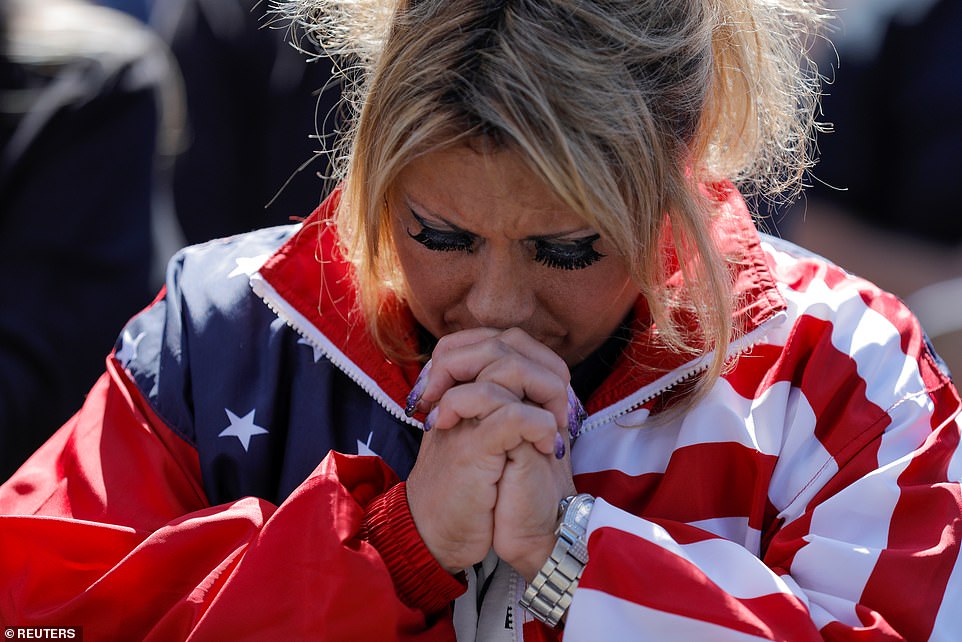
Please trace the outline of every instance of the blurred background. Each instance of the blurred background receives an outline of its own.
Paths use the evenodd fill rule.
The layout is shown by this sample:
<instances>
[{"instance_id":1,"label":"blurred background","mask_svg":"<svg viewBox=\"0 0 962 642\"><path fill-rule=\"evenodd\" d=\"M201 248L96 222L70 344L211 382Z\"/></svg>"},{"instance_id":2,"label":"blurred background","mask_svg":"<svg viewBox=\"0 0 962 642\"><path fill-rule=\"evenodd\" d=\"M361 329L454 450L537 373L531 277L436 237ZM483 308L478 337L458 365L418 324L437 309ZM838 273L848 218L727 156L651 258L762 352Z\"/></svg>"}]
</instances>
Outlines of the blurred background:
<instances>
[{"instance_id":1,"label":"blurred background","mask_svg":"<svg viewBox=\"0 0 962 642\"><path fill-rule=\"evenodd\" d=\"M291 46L291 26L265 20L266 4L255 0L116 0L100 4L79 0L0 0L0 267L5 277L0 299L0 479L6 479L27 456L80 407L125 321L150 302L162 284L166 260L181 246L307 217L320 202L329 170L317 136L333 130L337 87L325 90L332 73L326 61L310 62Z\"/></svg>"},{"instance_id":2,"label":"blurred background","mask_svg":"<svg viewBox=\"0 0 962 642\"><path fill-rule=\"evenodd\" d=\"M820 72L829 78L824 88L822 121L832 125L832 133L817 136L819 163L814 167L805 196L790 210L774 216L776 228L781 234L902 297L918 316L937 349L954 373L962 373L962 201L958 195L962 182L962 3L958 0L833 0L829 3L836 16L832 30L819 49Z\"/></svg>"},{"instance_id":3,"label":"blurred background","mask_svg":"<svg viewBox=\"0 0 962 642\"><path fill-rule=\"evenodd\" d=\"M320 202L329 170L318 139L335 131L337 87L329 86L331 71L326 60L311 62L288 43L299 36L290 26L266 20L267 2L253 0L0 0L0 264L6 278L0 296L0 477L4 479L81 405L126 319L150 302L162 282L165 261L181 246L306 217ZM917 313L940 353L955 372L962 372L962 211L956 193L962 170L962 7L959 0L831 0L835 24L818 51L820 70L827 78L821 121L833 124L834 133L818 136L819 162L804 197L796 205L768 213L762 226L827 257L902 297Z\"/></svg>"}]
</instances>

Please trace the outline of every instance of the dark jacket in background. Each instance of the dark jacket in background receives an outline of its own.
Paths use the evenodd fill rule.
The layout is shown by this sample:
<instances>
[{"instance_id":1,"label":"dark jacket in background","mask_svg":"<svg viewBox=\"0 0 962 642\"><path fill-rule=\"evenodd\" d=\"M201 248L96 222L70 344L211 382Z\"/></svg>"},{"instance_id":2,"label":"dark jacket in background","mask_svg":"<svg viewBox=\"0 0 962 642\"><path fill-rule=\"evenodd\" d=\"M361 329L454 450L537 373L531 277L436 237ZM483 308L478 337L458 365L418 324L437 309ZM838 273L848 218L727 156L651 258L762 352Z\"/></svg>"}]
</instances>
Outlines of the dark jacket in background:
<instances>
[{"instance_id":1,"label":"dark jacket in background","mask_svg":"<svg viewBox=\"0 0 962 642\"><path fill-rule=\"evenodd\" d=\"M962 206L957 193L962 166L962 3L957 0L938 0L919 20L910 22L893 17L874 56L849 55L841 48L836 82L825 87L823 120L833 124L833 134L818 137L820 161L813 172L816 179L807 194L812 199L828 200L868 224L947 247L962 242Z\"/></svg>"},{"instance_id":2,"label":"dark jacket in background","mask_svg":"<svg viewBox=\"0 0 962 642\"><path fill-rule=\"evenodd\" d=\"M149 278L152 256L151 205L158 123L157 87L167 59L160 42L133 20L103 8L61 1L11 5L8 34L0 61L0 273L4 274L0 295L0 477L5 478L81 405L85 394L100 373L119 326L152 298Z\"/></svg>"},{"instance_id":3,"label":"dark jacket in background","mask_svg":"<svg viewBox=\"0 0 962 642\"><path fill-rule=\"evenodd\" d=\"M336 88L321 92L331 78L331 63L326 59L308 63L307 56L291 47L292 34L285 25L270 22L266 14L269 5L261 0L164 0L153 5L151 24L168 44L180 67L187 99L188 131L184 147L177 157L174 172L174 205L186 242L195 243L254 229L286 223L316 208L329 187L318 175L329 174L326 157L316 155L322 144L312 136L318 131L333 132L335 120L327 117L340 95Z\"/></svg>"}]
</instances>

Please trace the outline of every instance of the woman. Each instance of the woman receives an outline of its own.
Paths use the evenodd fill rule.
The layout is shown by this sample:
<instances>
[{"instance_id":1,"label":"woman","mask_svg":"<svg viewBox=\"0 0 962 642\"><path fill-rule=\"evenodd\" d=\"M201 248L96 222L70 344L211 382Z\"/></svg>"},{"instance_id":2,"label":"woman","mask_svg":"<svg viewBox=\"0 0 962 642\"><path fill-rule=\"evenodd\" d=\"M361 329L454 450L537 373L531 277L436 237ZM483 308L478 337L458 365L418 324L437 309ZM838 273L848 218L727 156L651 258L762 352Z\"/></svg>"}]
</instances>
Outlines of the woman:
<instances>
[{"instance_id":1,"label":"woman","mask_svg":"<svg viewBox=\"0 0 962 642\"><path fill-rule=\"evenodd\" d=\"M961 590L955 568L962 525L957 460L959 397L908 311L894 298L789 244L759 236L733 183L797 178L802 170L813 88L793 59L815 8L796 2L407 2L365 24L351 4L292 10L324 46L355 56L361 71L343 185L301 226L265 230L185 250L171 265L166 291L129 323L85 407L0 490L0 544L28 560L4 560L3 622L83 625L92 637L151 639L667 639L954 639L962 624L950 600Z\"/></svg>"}]
</instances>

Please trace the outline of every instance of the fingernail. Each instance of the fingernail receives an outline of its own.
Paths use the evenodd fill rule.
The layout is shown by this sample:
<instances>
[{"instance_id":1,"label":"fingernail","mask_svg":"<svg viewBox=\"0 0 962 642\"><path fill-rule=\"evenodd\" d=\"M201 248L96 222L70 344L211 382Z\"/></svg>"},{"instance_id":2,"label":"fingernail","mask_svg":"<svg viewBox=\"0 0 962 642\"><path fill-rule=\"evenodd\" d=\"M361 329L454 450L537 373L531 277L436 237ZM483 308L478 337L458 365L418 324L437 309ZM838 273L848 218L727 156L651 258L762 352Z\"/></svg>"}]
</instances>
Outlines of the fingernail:
<instances>
[{"instance_id":1,"label":"fingernail","mask_svg":"<svg viewBox=\"0 0 962 642\"><path fill-rule=\"evenodd\" d=\"M424 428L424 432L429 432L433 428L436 421L438 417L438 406L435 406L428 414L423 424Z\"/></svg>"},{"instance_id":2,"label":"fingernail","mask_svg":"<svg viewBox=\"0 0 962 642\"><path fill-rule=\"evenodd\" d=\"M567 415L569 435L573 438L577 436L582 426L584 421L587 417L587 412L569 384L568 391L568 417Z\"/></svg>"},{"instance_id":3,"label":"fingernail","mask_svg":"<svg viewBox=\"0 0 962 642\"><path fill-rule=\"evenodd\" d=\"M566 451L564 439L560 433L556 433L555 438L555 455L556 459L563 459Z\"/></svg>"},{"instance_id":4,"label":"fingernail","mask_svg":"<svg viewBox=\"0 0 962 642\"><path fill-rule=\"evenodd\" d=\"M410 417L414 415L417 410L418 404L423 394L427 384L428 376L431 366L431 359L425 365L419 374L413 387L406 400L406 405L404 411L406 416Z\"/></svg>"}]
</instances>

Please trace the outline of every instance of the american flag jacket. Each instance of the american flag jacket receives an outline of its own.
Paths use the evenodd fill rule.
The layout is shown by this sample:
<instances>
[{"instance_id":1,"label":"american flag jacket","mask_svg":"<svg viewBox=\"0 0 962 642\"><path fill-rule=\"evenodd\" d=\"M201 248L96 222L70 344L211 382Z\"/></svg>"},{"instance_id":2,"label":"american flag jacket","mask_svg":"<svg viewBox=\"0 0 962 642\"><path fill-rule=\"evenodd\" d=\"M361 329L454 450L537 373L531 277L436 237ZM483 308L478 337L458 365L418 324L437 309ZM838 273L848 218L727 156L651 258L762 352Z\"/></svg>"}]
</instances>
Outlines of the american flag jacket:
<instances>
[{"instance_id":1,"label":"american flag jacket","mask_svg":"<svg viewBox=\"0 0 962 642\"><path fill-rule=\"evenodd\" d=\"M166 286L156 300L127 324L83 408L0 489L0 623L6 626L82 626L87 640L394 640L958 640L962 639L960 398L913 316L895 297L784 241L758 234L736 190L717 190L724 250L737 254L738 326L745 331L730 345L731 367L694 407L669 421L653 421L668 396L704 369L708 357L689 359L654 349L649 336L635 335L615 369L586 402L589 415L570 450L577 488L598 497L589 523L587 564L563 629L549 631L516 604L525 582L492 555L457 579L441 571L418 536L404 501L404 482L417 456L420 424L401 411L418 368L402 368L384 358L356 317L349 269L339 257L330 220L333 198L300 225L262 230L182 250L171 262ZM659 370L633 368L638 362L664 366Z\"/></svg>"}]
</instances>

